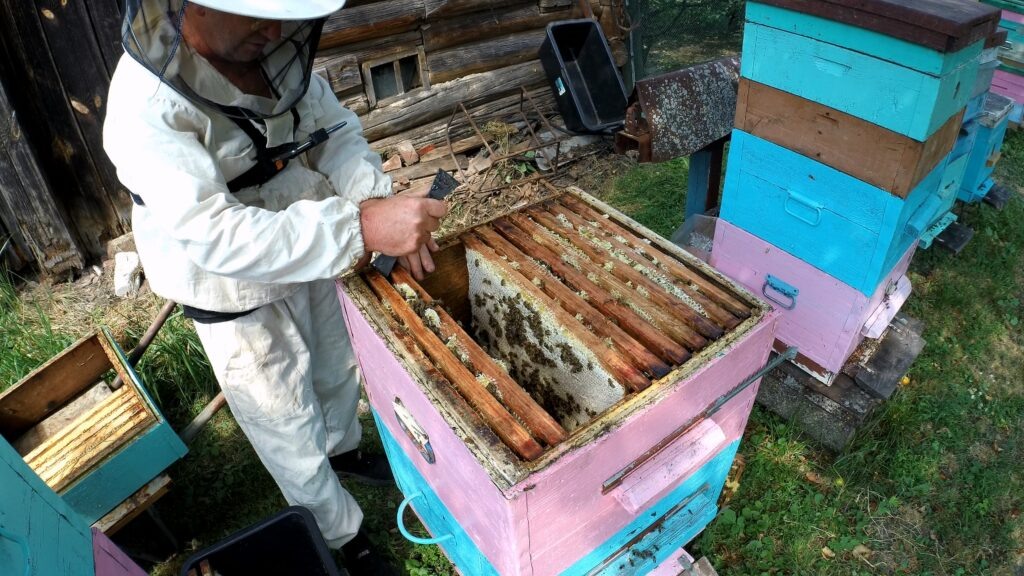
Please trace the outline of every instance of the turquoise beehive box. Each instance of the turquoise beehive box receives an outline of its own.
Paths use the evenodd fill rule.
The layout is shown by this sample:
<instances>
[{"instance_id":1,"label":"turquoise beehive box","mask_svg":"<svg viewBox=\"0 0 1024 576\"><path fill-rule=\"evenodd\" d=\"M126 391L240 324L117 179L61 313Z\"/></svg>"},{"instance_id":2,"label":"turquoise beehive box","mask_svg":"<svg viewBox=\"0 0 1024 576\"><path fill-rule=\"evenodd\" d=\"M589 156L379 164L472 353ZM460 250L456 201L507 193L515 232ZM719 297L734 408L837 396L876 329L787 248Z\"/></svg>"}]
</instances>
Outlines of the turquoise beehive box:
<instances>
[{"instance_id":1,"label":"turquoise beehive box","mask_svg":"<svg viewBox=\"0 0 1024 576\"><path fill-rule=\"evenodd\" d=\"M947 163L943 160L903 199L807 157L736 129L733 133L721 211L722 218L797 257L870 296L906 251L941 214L947 199L939 194Z\"/></svg>"},{"instance_id":2,"label":"turquoise beehive box","mask_svg":"<svg viewBox=\"0 0 1024 576\"><path fill-rule=\"evenodd\" d=\"M949 0L930 0L902 4L893 0L797 2L793 0L768 0L763 3L748 3L741 70L741 76L864 119L922 142L965 107L972 94L985 38L995 26L999 14L980 4ZM914 19L932 23L935 29L918 29Z\"/></svg>"}]
</instances>

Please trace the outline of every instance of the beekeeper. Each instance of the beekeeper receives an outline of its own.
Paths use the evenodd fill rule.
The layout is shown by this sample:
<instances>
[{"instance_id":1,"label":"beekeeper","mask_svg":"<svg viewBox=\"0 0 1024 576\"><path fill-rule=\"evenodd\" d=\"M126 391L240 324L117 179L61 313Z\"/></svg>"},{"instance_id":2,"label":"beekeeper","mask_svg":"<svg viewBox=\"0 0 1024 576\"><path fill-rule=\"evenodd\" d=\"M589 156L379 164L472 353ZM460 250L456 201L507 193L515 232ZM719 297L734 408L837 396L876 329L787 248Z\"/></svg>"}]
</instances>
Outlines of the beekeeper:
<instances>
[{"instance_id":1,"label":"beekeeper","mask_svg":"<svg viewBox=\"0 0 1024 576\"><path fill-rule=\"evenodd\" d=\"M129 0L123 30L124 54L112 78L104 131L105 148L135 204L132 215L135 241L153 291L180 304L194 324L234 416L288 501L311 509L329 546L340 549L352 574L397 574L383 561L360 530L362 511L339 481L338 475L378 482L392 481L385 458L359 453L360 427L355 414L360 393L357 369L332 279L365 261L373 251L394 256L416 276L433 271L431 235L446 212L444 203L422 197L392 196L390 178L381 172L380 158L369 149L355 115L339 105L327 82L310 72L325 16L341 8L345 0Z\"/></svg>"}]
</instances>

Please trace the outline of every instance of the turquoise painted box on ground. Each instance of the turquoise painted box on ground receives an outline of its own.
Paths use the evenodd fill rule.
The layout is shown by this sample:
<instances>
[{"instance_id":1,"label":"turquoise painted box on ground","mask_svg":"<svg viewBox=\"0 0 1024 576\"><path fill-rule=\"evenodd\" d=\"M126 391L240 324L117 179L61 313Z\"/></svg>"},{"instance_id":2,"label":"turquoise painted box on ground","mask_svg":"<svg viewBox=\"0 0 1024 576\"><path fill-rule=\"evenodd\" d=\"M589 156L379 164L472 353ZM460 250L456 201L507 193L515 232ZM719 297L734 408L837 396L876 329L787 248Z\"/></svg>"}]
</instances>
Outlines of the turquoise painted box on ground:
<instances>
[{"instance_id":1,"label":"turquoise painted box on ground","mask_svg":"<svg viewBox=\"0 0 1024 576\"><path fill-rule=\"evenodd\" d=\"M184 455L188 451L154 403L123 352L108 332L104 331L83 338L0 395L0 435L15 448L32 470L90 525L97 521ZM114 390L109 386L115 374L125 383Z\"/></svg>"},{"instance_id":2,"label":"turquoise painted box on ground","mask_svg":"<svg viewBox=\"0 0 1024 576\"><path fill-rule=\"evenodd\" d=\"M870 297L908 249L934 220L942 206L935 203L946 168L946 161L940 162L904 200L899 197L789 150L739 130L734 129L720 214L723 219L809 263Z\"/></svg>"},{"instance_id":3,"label":"turquoise painted box on ground","mask_svg":"<svg viewBox=\"0 0 1024 576\"><path fill-rule=\"evenodd\" d=\"M984 43L983 38L956 52L945 53L874 31L782 8L752 2L747 4L741 76L845 112L923 142L954 115L964 108L971 96Z\"/></svg>"}]
</instances>

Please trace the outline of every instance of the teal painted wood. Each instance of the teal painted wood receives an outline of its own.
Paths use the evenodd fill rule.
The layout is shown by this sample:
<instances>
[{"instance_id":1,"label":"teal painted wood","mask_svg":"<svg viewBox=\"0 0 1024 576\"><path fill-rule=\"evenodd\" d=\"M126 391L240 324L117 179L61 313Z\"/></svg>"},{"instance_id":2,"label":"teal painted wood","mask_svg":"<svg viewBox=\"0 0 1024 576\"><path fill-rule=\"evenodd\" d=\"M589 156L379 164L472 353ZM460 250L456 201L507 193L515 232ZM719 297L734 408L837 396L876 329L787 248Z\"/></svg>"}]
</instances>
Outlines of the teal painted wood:
<instances>
[{"instance_id":1,"label":"teal painted wood","mask_svg":"<svg viewBox=\"0 0 1024 576\"><path fill-rule=\"evenodd\" d=\"M853 287L870 297L910 246L937 215L938 206L928 200L936 197L947 164L943 160L904 200L816 161L739 130L734 129L721 210L722 218L797 257Z\"/></svg>"},{"instance_id":2,"label":"teal painted wood","mask_svg":"<svg viewBox=\"0 0 1024 576\"><path fill-rule=\"evenodd\" d=\"M162 472L186 453L187 449L162 416L160 421L77 481L62 492L61 497L91 524L103 516Z\"/></svg>"},{"instance_id":3,"label":"teal painted wood","mask_svg":"<svg viewBox=\"0 0 1024 576\"><path fill-rule=\"evenodd\" d=\"M725 482L739 445L738 440L724 448L682 484L651 507L638 514L635 520L563 573L562 576L581 576L587 574L606 576L642 575L651 571L700 533L717 515L717 500ZM626 553L608 562L614 555L647 529L659 521L660 529L652 530L631 545Z\"/></svg>"},{"instance_id":4,"label":"teal painted wood","mask_svg":"<svg viewBox=\"0 0 1024 576\"><path fill-rule=\"evenodd\" d=\"M498 573L465 531L447 510L444 504L417 470L400 445L380 419L376 411L372 410L377 429L399 488L406 497L416 494L421 494L411 504L421 521L436 539L451 534L450 538L439 544L462 574L477 576L498 576ZM467 489L467 495L472 494L471 490Z\"/></svg>"},{"instance_id":5,"label":"teal painted wood","mask_svg":"<svg viewBox=\"0 0 1024 576\"><path fill-rule=\"evenodd\" d=\"M829 43L755 23L747 23L745 30L740 74L747 78L831 107L879 125L919 141L924 141L951 117L965 107L977 76L979 49L976 57L942 76L935 76Z\"/></svg>"},{"instance_id":6,"label":"teal painted wood","mask_svg":"<svg viewBox=\"0 0 1024 576\"><path fill-rule=\"evenodd\" d=\"M0 574L18 576L25 574L26 560L28 564L28 574L35 576L85 576L93 574L92 539L87 522L58 497L28 466L7 442L0 440L0 542ZM19 539L27 547L29 558L25 558Z\"/></svg>"},{"instance_id":7,"label":"teal painted wood","mask_svg":"<svg viewBox=\"0 0 1024 576\"><path fill-rule=\"evenodd\" d=\"M127 360L127 356L105 327L100 337L106 338L129 376L129 381L124 384L133 387L157 418L155 424L63 491L60 496L67 502L91 524L100 518L146 484L187 453L187 449L156 406L139 376Z\"/></svg>"},{"instance_id":8,"label":"teal painted wood","mask_svg":"<svg viewBox=\"0 0 1024 576\"><path fill-rule=\"evenodd\" d=\"M782 30L840 46L934 76L939 76L949 73L979 57L984 42L980 41L958 52L944 54L938 51L877 32L807 14L749 1L746 7L746 21Z\"/></svg>"},{"instance_id":9,"label":"teal painted wood","mask_svg":"<svg viewBox=\"0 0 1024 576\"><path fill-rule=\"evenodd\" d=\"M707 209L707 200L711 166L712 153L708 148L696 152L689 157L688 183L684 219L696 214L704 214Z\"/></svg>"},{"instance_id":10,"label":"teal painted wood","mask_svg":"<svg viewBox=\"0 0 1024 576\"><path fill-rule=\"evenodd\" d=\"M1011 104L1001 96L993 94L988 97L993 100L992 113L986 116L984 121L978 121L978 131L965 171L958 194L960 200L967 203L974 203L982 200L995 183L991 179L995 164L990 162L1001 149L1009 123L1009 108Z\"/></svg>"}]
</instances>

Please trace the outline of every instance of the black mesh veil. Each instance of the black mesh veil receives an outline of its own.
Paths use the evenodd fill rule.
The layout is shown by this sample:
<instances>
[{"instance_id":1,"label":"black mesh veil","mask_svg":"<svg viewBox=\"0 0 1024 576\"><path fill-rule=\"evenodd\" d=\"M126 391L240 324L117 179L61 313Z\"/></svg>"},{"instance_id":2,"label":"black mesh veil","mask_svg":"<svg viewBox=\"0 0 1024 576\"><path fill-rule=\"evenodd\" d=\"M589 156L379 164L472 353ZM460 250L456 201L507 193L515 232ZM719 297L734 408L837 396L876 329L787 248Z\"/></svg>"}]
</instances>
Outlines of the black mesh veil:
<instances>
[{"instance_id":1,"label":"black mesh veil","mask_svg":"<svg viewBox=\"0 0 1024 576\"><path fill-rule=\"evenodd\" d=\"M156 75L166 84L197 104L218 109L224 114L237 118L264 119L289 112L304 95L308 87L314 55L325 19L281 21L281 38L267 44L258 60L263 77L274 97L245 94L234 88L200 55L189 46L182 36L183 19L188 18L187 0L126 0L125 19L122 28L122 43L128 54Z\"/></svg>"}]
</instances>

